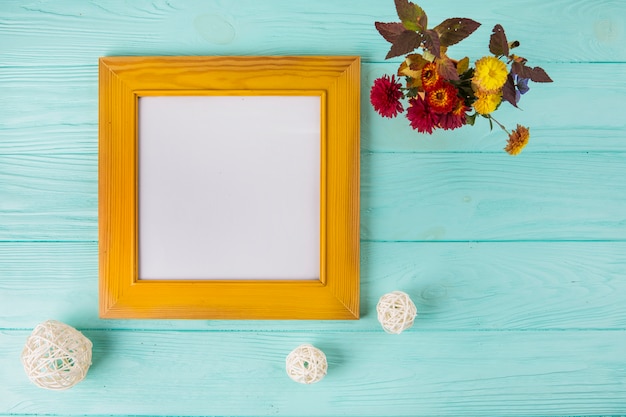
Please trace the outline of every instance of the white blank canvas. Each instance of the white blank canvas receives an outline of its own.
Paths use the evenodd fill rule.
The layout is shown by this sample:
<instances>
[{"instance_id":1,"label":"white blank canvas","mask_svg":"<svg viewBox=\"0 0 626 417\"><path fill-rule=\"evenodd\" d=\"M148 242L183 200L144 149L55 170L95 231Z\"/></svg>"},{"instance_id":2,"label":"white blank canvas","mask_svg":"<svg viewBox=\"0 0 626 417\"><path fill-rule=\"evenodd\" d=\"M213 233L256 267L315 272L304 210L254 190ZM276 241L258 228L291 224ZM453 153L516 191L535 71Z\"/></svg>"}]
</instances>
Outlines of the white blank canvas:
<instances>
[{"instance_id":1,"label":"white blank canvas","mask_svg":"<svg viewBox=\"0 0 626 417\"><path fill-rule=\"evenodd\" d=\"M139 98L139 279L318 279L320 256L320 96L147 96Z\"/></svg>"}]
</instances>

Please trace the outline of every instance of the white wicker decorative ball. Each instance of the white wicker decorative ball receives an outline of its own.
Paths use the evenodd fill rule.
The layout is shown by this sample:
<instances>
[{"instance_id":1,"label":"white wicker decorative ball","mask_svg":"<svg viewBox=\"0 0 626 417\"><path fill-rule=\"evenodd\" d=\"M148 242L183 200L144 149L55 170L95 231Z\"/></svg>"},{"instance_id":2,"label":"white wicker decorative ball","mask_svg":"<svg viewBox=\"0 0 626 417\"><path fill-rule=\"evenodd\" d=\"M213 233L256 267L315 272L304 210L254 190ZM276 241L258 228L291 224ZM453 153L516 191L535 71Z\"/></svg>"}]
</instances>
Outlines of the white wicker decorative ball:
<instances>
[{"instance_id":1,"label":"white wicker decorative ball","mask_svg":"<svg viewBox=\"0 0 626 417\"><path fill-rule=\"evenodd\" d=\"M378 320L381 324L383 328L387 333L398 334L412 326L417 315L417 309L415 305L407 294L401 291L394 291L384 295L379 300L377 306Z\"/></svg>"},{"instance_id":2,"label":"white wicker decorative ball","mask_svg":"<svg viewBox=\"0 0 626 417\"><path fill-rule=\"evenodd\" d=\"M64 390L70 388L84 379L91 364L92 354L92 342L81 333L69 325L53 320L49 320L37 325L27 340L21 356L22 363L29 379L39 387L52 390Z\"/></svg>"},{"instance_id":3,"label":"white wicker decorative ball","mask_svg":"<svg viewBox=\"0 0 626 417\"><path fill-rule=\"evenodd\" d=\"M286 367L287 373L291 379L299 383L306 384L311 384L319 381L327 374L327 360L325 354L319 349L309 344L303 344L292 351L286 358Z\"/></svg>"}]
</instances>

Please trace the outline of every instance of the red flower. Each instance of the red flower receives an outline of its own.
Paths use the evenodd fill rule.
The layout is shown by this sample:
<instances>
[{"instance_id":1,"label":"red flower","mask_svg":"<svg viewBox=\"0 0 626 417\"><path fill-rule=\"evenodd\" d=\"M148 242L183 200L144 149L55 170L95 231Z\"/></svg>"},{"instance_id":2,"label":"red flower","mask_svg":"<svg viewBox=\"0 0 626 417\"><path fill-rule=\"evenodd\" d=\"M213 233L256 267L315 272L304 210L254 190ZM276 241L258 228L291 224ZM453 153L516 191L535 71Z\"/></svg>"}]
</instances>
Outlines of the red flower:
<instances>
[{"instance_id":1,"label":"red flower","mask_svg":"<svg viewBox=\"0 0 626 417\"><path fill-rule=\"evenodd\" d=\"M411 127L421 133L427 133L431 134L438 121L438 117L421 97L419 95L409 100L409 107L407 111L407 118L409 119Z\"/></svg>"},{"instance_id":2,"label":"red flower","mask_svg":"<svg viewBox=\"0 0 626 417\"><path fill-rule=\"evenodd\" d=\"M450 130L455 129L461 127L466 124L466 113L469 109L462 100L458 100L458 101L455 107L451 112L439 115L438 125L445 130Z\"/></svg>"},{"instance_id":3,"label":"red flower","mask_svg":"<svg viewBox=\"0 0 626 417\"><path fill-rule=\"evenodd\" d=\"M401 90L401 84L397 82L393 74L391 78L387 75L384 76L375 80L370 92L370 101L376 112L378 112L381 116L391 118L404 110L400 100L404 96Z\"/></svg>"},{"instance_id":4,"label":"red flower","mask_svg":"<svg viewBox=\"0 0 626 417\"><path fill-rule=\"evenodd\" d=\"M426 93L426 100L429 106L437 113L449 113L454 108L458 101L456 88L449 83L445 82L440 84L440 86Z\"/></svg>"}]
</instances>

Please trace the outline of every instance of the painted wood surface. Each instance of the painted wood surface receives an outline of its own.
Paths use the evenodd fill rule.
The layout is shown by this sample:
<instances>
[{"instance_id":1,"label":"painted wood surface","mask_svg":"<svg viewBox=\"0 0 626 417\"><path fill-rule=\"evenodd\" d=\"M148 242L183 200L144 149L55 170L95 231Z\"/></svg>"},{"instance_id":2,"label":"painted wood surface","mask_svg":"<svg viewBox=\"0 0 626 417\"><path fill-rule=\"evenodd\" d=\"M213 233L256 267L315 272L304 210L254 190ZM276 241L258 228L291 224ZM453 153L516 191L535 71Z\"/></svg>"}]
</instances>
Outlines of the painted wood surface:
<instances>
[{"instance_id":1,"label":"painted wood surface","mask_svg":"<svg viewBox=\"0 0 626 417\"><path fill-rule=\"evenodd\" d=\"M622 109L626 94L626 2L619 0L526 0L467 2L421 0L433 23L455 15L473 18L484 25L450 54L477 58L487 52L488 36L494 23L502 23L510 38L522 41L519 53L547 70L556 82L535 87L523 98L523 111L501 110L498 117L509 126L518 122L531 126L531 143L518 158L505 155L503 133L482 125L424 137L410 130L405 119L383 120L370 109L367 98L372 79L395 70L399 61L383 62L389 45L374 31L373 21L395 21L394 1L370 0L357 2L268 0L152 1L4 0L0 2L0 416L173 415L295 416L300 415L404 416L454 415L503 416L626 415L626 118ZM102 55L317 55L358 55L362 56L361 176L361 321L250 321L100 320L97 316L98 261L97 212L97 58ZM29 383L18 359L26 337L35 325L52 317L81 329L94 342L94 362L86 380L66 393L44 391ZM398 289L409 292L421 312L414 327L399 336L385 335L376 319L375 306L380 295ZM298 343L313 343L325 351L331 364L328 376L317 385L295 385L284 373L284 358Z\"/></svg>"},{"instance_id":2,"label":"painted wood surface","mask_svg":"<svg viewBox=\"0 0 626 417\"><path fill-rule=\"evenodd\" d=\"M2 409L15 414L91 415L106 412L113 415L240 415L347 415L369 416L410 415L464 415L481 410L482 415L531 415L540 410L545 415L618 414L623 406L623 386L618 382L626 376L623 361L624 332L595 331L596 337L582 337L580 332L561 331L558 338L547 332L413 332L393 338L384 333L336 332L327 329L323 332L220 332L84 331L94 343L94 362L85 381L66 393L42 391L24 384L7 387L0 403ZM284 354L305 342L312 342L326 353L331 372L318 384L307 386L296 384L284 374ZM15 331L10 334L0 334L0 362L2 369L16 375L21 371L19 361L12 360L12 347L21 345L28 332ZM584 354L602 350L602 356L593 358Z\"/></svg>"}]
</instances>

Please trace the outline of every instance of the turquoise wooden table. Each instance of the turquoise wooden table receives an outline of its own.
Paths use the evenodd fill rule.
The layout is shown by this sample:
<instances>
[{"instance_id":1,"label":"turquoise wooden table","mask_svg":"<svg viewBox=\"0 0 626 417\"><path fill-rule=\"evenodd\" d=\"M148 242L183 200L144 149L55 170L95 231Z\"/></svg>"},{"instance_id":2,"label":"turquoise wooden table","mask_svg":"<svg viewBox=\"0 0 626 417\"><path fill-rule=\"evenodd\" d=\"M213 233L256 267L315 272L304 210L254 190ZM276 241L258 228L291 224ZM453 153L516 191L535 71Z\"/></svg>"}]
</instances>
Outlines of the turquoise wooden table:
<instances>
[{"instance_id":1,"label":"turquoise wooden table","mask_svg":"<svg viewBox=\"0 0 626 417\"><path fill-rule=\"evenodd\" d=\"M487 123L426 137L411 130L404 119L382 119L370 108L367 97L373 79L396 70L399 60L383 61L389 45L375 32L374 21L396 21L393 1L371 0L356 2L263 0L223 1L137 1L3 0L0 4L0 416L52 415L259 416L347 415L352 416L506 416L626 415L626 46L626 2L619 0L420 1L433 22L456 16L473 18L484 25L461 45L453 46L455 56L487 54L487 39L494 24L501 22L510 38L522 41L519 53L548 71L555 83L537 86L524 98L523 111L501 109L501 122L531 126L531 142L520 156L512 157L503 152L502 131L490 131ZM97 190L97 59L101 56L128 55L357 55L362 56L361 321L158 321L100 320L97 316L98 293ZM66 392L45 391L29 383L19 359L26 338L36 324L54 318L76 327L93 341L93 364L86 379ZM421 312L414 326L400 335L387 335L376 321L375 306L379 296L396 289L408 292ZM308 387L290 381L283 368L286 355L300 343L312 343L325 351L330 365L327 378Z\"/></svg>"}]
</instances>

